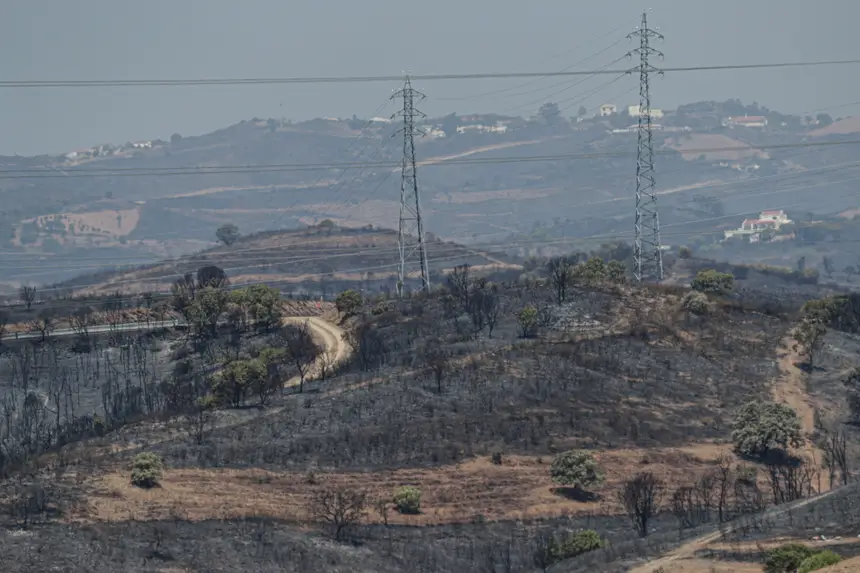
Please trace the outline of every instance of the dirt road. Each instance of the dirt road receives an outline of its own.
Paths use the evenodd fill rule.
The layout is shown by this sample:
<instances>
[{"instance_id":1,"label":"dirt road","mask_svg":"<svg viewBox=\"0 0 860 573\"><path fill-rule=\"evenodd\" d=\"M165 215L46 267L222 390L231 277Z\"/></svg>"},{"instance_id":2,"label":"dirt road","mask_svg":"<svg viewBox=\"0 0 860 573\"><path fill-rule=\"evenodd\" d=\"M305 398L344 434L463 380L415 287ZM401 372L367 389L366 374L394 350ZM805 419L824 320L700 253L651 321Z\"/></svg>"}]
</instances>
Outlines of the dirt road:
<instances>
[{"instance_id":1,"label":"dirt road","mask_svg":"<svg viewBox=\"0 0 860 573\"><path fill-rule=\"evenodd\" d=\"M723 537L723 532L717 531L692 540L684 544L675 550L660 558L631 569L627 573L654 573L662 568L669 572L668 566L676 562L694 558L697 551L707 548L709 544L719 540ZM815 497L809 498L794 504L788 504L774 508L768 513L768 517L775 517L819 501L835 493L838 488ZM726 528L726 533L732 532L737 525L729 523Z\"/></svg>"},{"instance_id":2,"label":"dirt road","mask_svg":"<svg viewBox=\"0 0 860 573\"><path fill-rule=\"evenodd\" d=\"M287 317L282 320L286 324L307 323L309 327L324 349L325 356L321 356L312 367L306 377L306 381L319 376L321 368L326 361L329 368L342 362L348 358L350 351L349 347L343 339L344 331L343 329L319 317ZM301 381L300 376L296 376L285 382L284 387L290 387L299 385Z\"/></svg>"}]
</instances>

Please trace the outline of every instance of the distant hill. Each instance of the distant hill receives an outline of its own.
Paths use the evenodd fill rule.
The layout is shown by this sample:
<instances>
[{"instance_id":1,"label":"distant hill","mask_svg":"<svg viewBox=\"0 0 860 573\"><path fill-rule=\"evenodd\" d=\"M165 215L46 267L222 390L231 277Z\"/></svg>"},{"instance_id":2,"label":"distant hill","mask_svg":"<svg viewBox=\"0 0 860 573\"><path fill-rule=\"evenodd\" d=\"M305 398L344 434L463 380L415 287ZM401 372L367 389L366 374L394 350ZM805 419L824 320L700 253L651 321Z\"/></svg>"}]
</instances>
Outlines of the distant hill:
<instances>
[{"instance_id":1,"label":"distant hill","mask_svg":"<svg viewBox=\"0 0 860 573\"><path fill-rule=\"evenodd\" d=\"M119 291L127 293L168 291L171 284L186 273L194 273L203 266L214 265L221 267L235 286L262 283L277 286L290 293L306 290L336 292L345 288L395 288L399 262L397 231L369 227L352 229L333 227L324 224L299 230L262 232L242 238L230 246L220 246L176 259L132 269L114 270L80 276L61 285L79 293L98 294ZM427 245L429 268L437 280L446 270L467 263L477 269L519 268L512 261L449 242L445 242L431 236ZM414 286L418 285L417 264L412 273Z\"/></svg>"},{"instance_id":2,"label":"distant hill","mask_svg":"<svg viewBox=\"0 0 860 573\"><path fill-rule=\"evenodd\" d=\"M4 264L2 281L14 286L23 282L51 283L69 279L87 269L96 270L128 262L151 263L212 247L216 228L229 221L248 235L274 228L301 228L329 219L344 227L396 227L399 210L401 144L393 135L399 126L383 121L320 119L298 123L256 118L208 134L93 148L54 157L0 157L0 168L16 174L0 178L0 201L13 207L0 211L0 252L15 256ZM632 224L630 203L635 182L636 133L612 133L636 122L627 113L560 122L486 115L448 116L425 126L428 135L417 142L419 184L427 231L459 243L499 242L505 237L532 233L535 224L564 226L562 237L575 239L594 235L628 233ZM850 201L850 174L839 165L855 160L856 148L850 145L776 149L771 146L804 145L810 132L798 119L731 101L724 104L706 102L669 111L654 135L662 223L674 227L704 218L701 209L690 203L707 197L728 216L772 208L838 212L857 206ZM768 115L769 127L728 129L720 125L720 117L746 113ZM797 173L820 168L806 181L797 184ZM846 136L814 132L824 141ZM810 184L818 186L813 194L804 189Z\"/></svg>"}]
</instances>

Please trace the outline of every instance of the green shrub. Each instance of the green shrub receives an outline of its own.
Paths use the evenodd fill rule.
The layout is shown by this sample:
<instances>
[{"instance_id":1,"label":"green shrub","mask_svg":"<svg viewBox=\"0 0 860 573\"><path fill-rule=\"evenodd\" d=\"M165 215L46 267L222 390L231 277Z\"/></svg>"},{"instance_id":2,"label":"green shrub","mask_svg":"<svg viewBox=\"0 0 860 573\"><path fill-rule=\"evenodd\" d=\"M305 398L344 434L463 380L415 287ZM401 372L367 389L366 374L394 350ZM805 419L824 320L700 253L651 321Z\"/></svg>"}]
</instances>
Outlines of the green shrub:
<instances>
[{"instance_id":1,"label":"green shrub","mask_svg":"<svg viewBox=\"0 0 860 573\"><path fill-rule=\"evenodd\" d=\"M335 303L338 310L346 316L350 316L356 313L363 303L363 299L360 293L351 289L341 292L336 298Z\"/></svg>"},{"instance_id":2,"label":"green shrub","mask_svg":"<svg viewBox=\"0 0 860 573\"><path fill-rule=\"evenodd\" d=\"M548 563L556 563L563 560L573 558L586 553L600 549L607 546L607 542L600 537L598 533L593 530L582 530L570 535L564 539L558 540L554 538L550 540L546 547L547 559Z\"/></svg>"},{"instance_id":3,"label":"green shrub","mask_svg":"<svg viewBox=\"0 0 860 573\"><path fill-rule=\"evenodd\" d=\"M848 295L837 295L817 300L811 300L804 304L803 311L807 318L815 322L819 322L829 327L849 333L860 333L860 294L852 293Z\"/></svg>"},{"instance_id":4,"label":"green shrub","mask_svg":"<svg viewBox=\"0 0 860 573\"><path fill-rule=\"evenodd\" d=\"M806 558L799 564L798 573L809 573L838 563L842 560L841 556L829 550L826 550Z\"/></svg>"},{"instance_id":5,"label":"green shrub","mask_svg":"<svg viewBox=\"0 0 860 573\"><path fill-rule=\"evenodd\" d=\"M690 248L686 246L681 246L679 249L678 255L680 259L690 259L692 256L692 252Z\"/></svg>"},{"instance_id":6,"label":"green shrub","mask_svg":"<svg viewBox=\"0 0 860 573\"><path fill-rule=\"evenodd\" d=\"M706 295L697 291L691 291L684 296L681 301L681 308L686 311L698 315L706 315L710 310L710 304Z\"/></svg>"},{"instance_id":7,"label":"green shrub","mask_svg":"<svg viewBox=\"0 0 860 573\"><path fill-rule=\"evenodd\" d=\"M558 455L553 461L550 472L552 480L557 484L584 489L603 482L604 478L594 457L590 453L579 451L569 451Z\"/></svg>"},{"instance_id":8,"label":"green shrub","mask_svg":"<svg viewBox=\"0 0 860 573\"><path fill-rule=\"evenodd\" d=\"M393 497L393 502L400 513L405 514L420 514L420 508L421 490L417 488L409 486L398 488Z\"/></svg>"},{"instance_id":9,"label":"green shrub","mask_svg":"<svg viewBox=\"0 0 860 573\"><path fill-rule=\"evenodd\" d=\"M162 476L163 465L160 457L153 453L145 452L136 455L132 463L131 480L132 485L143 488L151 488L157 486Z\"/></svg>"},{"instance_id":10,"label":"green shrub","mask_svg":"<svg viewBox=\"0 0 860 573\"><path fill-rule=\"evenodd\" d=\"M766 556L764 573L794 573L805 559L815 554L814 550L806 546L795 543L790 543L768 551Z\"/></svg>"},{"instance_id":11,"label":"green shrub","mask_svg":"<svg viewBox=\"0 0 860 573\"><path fill-rule=\"evenodd\" d=\"M690 286L695 290L700 292L722 294L731 291L734 287L734 276L728 273L724 273L711 269L698 271Z\"/></svg>"}]
</instances>

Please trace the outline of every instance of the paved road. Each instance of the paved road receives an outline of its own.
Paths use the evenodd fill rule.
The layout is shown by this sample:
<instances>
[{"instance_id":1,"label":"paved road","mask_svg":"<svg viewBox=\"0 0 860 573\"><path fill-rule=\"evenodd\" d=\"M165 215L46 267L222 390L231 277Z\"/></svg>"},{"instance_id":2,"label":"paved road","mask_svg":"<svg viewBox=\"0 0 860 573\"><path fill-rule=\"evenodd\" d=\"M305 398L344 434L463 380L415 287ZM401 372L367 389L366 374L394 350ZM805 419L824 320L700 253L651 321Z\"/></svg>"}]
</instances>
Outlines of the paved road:
<instances>
[{"instance_id":1,"label":"paved road","mask_svg":"<svg viewBox=\"0 0 860 573\"><path fill-rule=\"evenodd\" d=\"M121 332L155 330L162 328L174 328L185 325L183 321L170 320L170 321L143 323L125 323L114 326L106 325L93 326L87 329L88 333L95 334L114 332ZM16 340L36 339L41 338L41 334L37 332L18 332L4 335L1 340ZM68 328L54 330L47 336L50 338L74 336L79 333L74 329Z\"/></svg>"}]
</instances>

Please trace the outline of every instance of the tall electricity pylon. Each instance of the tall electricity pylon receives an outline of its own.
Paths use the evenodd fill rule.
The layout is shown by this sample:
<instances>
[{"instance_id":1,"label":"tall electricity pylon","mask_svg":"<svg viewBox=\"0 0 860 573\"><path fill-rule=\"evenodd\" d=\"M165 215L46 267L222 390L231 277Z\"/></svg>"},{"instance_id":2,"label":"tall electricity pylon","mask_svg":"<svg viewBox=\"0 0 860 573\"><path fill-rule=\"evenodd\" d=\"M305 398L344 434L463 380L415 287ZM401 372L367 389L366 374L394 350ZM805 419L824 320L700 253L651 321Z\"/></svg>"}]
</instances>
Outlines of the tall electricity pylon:
<instances>
[{"instance_id":1,"label":"tall electricity pylon","mask_svg":"<svg viewBox=\"0 0 860 573\"><path fill-rule=\"evenodd\" d=\"M630 72L638 71L640 78L640 100L638 124L638 146L636 176L636 199L634 253L634 279L640 283L649 279L659 281L663 280L663 266L657 200L655 189L655 175L653 155L651 109L649 80L652 73L663 74L660 70L650 65L649 60L651 56L663 57L663 53L650 46L650 39L663 39L662 35L648 27L647 12L643 12L641 27L629 35L628 38L639 37L640 46L628 55L639 54L640 64Z\"/></svg>"},{"instance_id":2,"label":"tall electricity pylon","mask_svg":"<svg viewBox=\"0 0 860 573\"><path fill-rule=\"evenodd\" d=\"M429 291L430 287L428 263L426 252L420 206L414 140L416 134L423 136L423 132L415 127L415 117L426 117L414 107L415 98L424 99L424 95L412 87L410 79L407 74L403 88L392 95L392 99L403 98L403 109L394 115L403 117L403 128L398 132L403 134L403 147L399 227L398 232L398 243L400 259L397 288L398 295L402 297L410 263L417 259L420 265L422 290Z\"/></svg>"}]
</instances>

